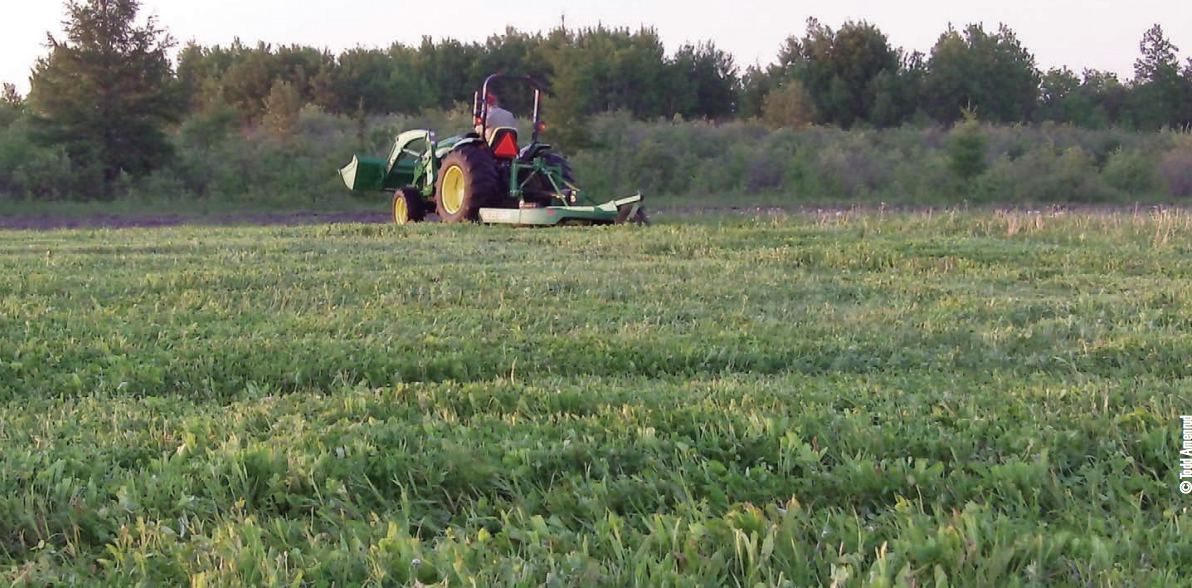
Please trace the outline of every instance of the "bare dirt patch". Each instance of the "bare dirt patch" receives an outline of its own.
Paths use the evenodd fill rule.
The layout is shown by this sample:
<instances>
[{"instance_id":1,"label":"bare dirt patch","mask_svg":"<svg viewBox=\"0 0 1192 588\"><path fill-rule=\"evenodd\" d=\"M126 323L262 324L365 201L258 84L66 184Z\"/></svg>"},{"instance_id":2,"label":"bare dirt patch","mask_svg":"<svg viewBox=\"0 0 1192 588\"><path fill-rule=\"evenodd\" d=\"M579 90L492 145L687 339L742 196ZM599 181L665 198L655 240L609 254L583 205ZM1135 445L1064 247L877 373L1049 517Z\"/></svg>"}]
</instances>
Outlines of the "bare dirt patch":
<instances>
[{"instance_id":1,"label":"bare dirt patch","mask_svg":"<svg viewBox=\"0 0 1192 588\"><path fill-rule=\"evenodd\" d=\"M189 225L231 226L238 225L285 225L390 222L390 216L383 212L331 212L313 213L284 213L236 214L194 216L190 215L148 215L144 216L112 215L60 216L45 215L39 216L18 216L0 217L0 229L21 230L45 230L87 228L147 228Z\"/></svg>"}]
</instances>

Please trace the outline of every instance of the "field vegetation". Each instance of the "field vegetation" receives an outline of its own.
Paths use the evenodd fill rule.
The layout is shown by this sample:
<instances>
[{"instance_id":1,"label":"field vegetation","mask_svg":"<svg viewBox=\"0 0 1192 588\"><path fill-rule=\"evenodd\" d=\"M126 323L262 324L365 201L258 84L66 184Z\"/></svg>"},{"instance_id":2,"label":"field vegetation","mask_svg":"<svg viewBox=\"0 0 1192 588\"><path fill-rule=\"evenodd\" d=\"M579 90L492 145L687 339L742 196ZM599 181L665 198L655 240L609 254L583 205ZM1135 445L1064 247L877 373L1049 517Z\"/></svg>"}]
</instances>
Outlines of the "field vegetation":
<instances>
[{"instance_id":1,"label":"field vegetation","mask_svg":"<svg viewBox=\"0 0 1192 588\"><path fill-rule=\"evenodd\" d=\"M1192 375L1187 212L1143 208L1134 213L831 213L803 216L660 216L655 226L536 230L444 225L347 225L0 232L0 578L6 585L567 586L947 586L1171 586L1192 575L1189 501L1177 491L1178 425Z\"/></svg>"},{"instance_id":2,"label":"field vegetation","mask_svg":"<svg viewBox=\"0 0 1192 588\"><path fill-rule=\"evenodd\" d=\"M780 47L774 64L741 69L710 42L665 51L654 30L506 31L482 44L445 41L332 54L302 47L187 45L171 63L169 34L133 0L69 1L64 34L34 67L28 97L6 83L0 96L0 228L38 217L222 216L287 212L384 213L387 194L348 194L335 171L355 155L384 155L399 131L427 127L446 137L470 128L473 86L494 70L534 74L549 83L547 140L569 158L584 189L608 199L643 192L654 225L523 230L451 224L193 225L0 232L0 586L1176 586L1192 577L1189 499L1178 492L1179 428L1192 376L1191 216L1180 207L1192 193L1192 73L1158 24L1143 35L1133 81L1091 70L1041 72L1009 27L947 29L928 55L891 47L876 25L850 22L834 30L814 20Z\"/></svg>"}]
</instances>

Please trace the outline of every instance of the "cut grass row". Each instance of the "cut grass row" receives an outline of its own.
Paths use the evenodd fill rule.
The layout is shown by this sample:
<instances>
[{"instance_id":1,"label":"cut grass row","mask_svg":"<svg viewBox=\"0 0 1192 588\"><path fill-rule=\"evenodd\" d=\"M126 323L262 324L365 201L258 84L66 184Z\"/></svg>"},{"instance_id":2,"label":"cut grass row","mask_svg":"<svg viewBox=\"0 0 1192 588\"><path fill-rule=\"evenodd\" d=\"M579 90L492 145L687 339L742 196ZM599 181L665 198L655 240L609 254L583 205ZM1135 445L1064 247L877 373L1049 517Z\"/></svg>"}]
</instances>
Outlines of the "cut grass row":
<instances>
[{"instance_id":1,"label":"cut grass row","mask_svg":"<svg viewBox=\"0 0 1192 588\"><path fill-rule=\"evenodd\" d=\"M661 226L638 234L621 230L523 232L443 227L342 226L251 229L186 228L163 231L11 233L0 243L5 279L0 285L0 380L10 382L7 397L39 390L68 395L120 389L138 394L228 398L252 384L285 391L324 386L337 379L384 385L402 381L480 381L511 373L564 376L820 373L913 372L928 369L962 373L1079 373L1108 377L1156 375L1182 379L1192 373L1192 320L1186 283L1192 272L1184 240L1144 226L1099 226L1090 221L1048 219L1059 226L1006 237L980 216L966 220L860 220L829 225L740 221L737 226Z\"/></svg>"},{"instance_id":2,"label":"cut grass row","mask_svg":"<svg viewBox=\"0 0 1192 588\"><path fill-rule=\"evenodd\" d=\"M1176 489L1178 415L1189 410L1188 218L1180 214L1061 216L953 213L748 219L706 218L642 228L519 231L452 226L345 226L0 233L0 577L11 582L144 585L574 585L1175 585L1192 573L1188 502Z\"/></svg>"}]
</instances>

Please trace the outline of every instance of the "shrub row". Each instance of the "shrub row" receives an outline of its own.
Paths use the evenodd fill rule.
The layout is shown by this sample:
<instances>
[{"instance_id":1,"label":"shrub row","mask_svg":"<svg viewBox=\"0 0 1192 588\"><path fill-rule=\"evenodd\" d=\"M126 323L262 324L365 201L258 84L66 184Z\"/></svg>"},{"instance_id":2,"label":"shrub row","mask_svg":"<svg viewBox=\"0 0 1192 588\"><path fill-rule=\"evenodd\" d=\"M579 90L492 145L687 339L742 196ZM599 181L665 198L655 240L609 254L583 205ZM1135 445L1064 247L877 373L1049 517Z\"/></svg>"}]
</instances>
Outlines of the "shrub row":
<instances>
[{"instance_id":1,"label":"shrub row","mask_svg":"<svg viewBox=\"0 0 1192 588\"><path fill-rule=\"evenodd\" d=\"M590 120L591 144L579 149L559 148L571 158L581 183L593 193L613 197L635 192L704 202L726 198L794 205L841 203L912 205L1172 202L1192 195L1192 136L1178 132L1142 133L1120 130L1090 130L1058 125L1026 126L961 125L954 128L908 126L889 130L843 130L821 127L769 130L758 122L636 121L626 114L607 114ZM291 204L348 197L335 171L355 154L384 155L398 131L430 127L445 137L469 126L467 109L356 121L305 108L292 135L280 138L257 126L241 126L233 116L216 112L192 116L173 135L178 154L151 175L124 181L123 194L147 200L212 200L230 202ZM0 129L0 200L67 200L98 179L93 171L73 163L63 150L43 147L32 141L28 122L21 118Z\"/></svg>"}]
</instances>

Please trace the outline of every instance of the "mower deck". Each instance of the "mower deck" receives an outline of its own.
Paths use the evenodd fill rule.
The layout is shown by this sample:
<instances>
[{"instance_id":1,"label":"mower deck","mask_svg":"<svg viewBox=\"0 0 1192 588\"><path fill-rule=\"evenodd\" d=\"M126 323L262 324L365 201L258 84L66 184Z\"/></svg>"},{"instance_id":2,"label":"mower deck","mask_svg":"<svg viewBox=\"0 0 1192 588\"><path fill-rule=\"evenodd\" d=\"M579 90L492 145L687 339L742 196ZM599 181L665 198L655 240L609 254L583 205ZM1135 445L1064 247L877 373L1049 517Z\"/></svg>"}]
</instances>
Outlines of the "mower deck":
<instances>
[{"instance_id":1,"label":"mower deck","mask_svg":"<svg viewBox=\"0 0 1192 588\"><path fill-rule=\"evenodd\" d=\"M478 210L480 222L488 224L505 224L519 226L551 226L563 224L615 224L621 219L631 219L635 217L642 199L640 194L594 206L553 206L534 208L511 209L499 208L482 208Z\"/></svg>"}]
</instances>

